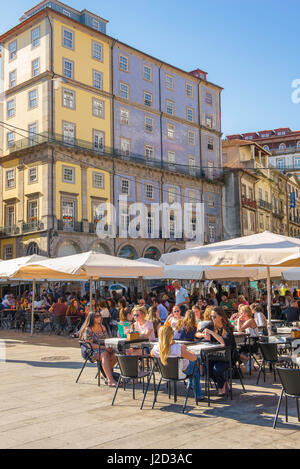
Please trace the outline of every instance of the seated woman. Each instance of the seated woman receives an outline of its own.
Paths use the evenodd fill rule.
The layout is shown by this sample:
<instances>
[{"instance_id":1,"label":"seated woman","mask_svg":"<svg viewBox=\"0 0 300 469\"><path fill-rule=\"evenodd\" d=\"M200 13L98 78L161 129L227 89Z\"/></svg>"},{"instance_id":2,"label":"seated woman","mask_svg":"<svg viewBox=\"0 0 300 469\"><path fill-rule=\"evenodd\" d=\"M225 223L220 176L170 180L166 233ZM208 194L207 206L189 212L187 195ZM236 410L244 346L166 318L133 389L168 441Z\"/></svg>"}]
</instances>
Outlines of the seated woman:
<instances>
[{"instance_id":1,"label":"seated woman","mask_svg":"<svg viewBox=\"0 0 300 469\"><path fill-rule=\"evenodd\" d=\"M236 349L236 345L232 327L230 323L224 310L220 307L214 307L211 312L211 317L214 326L213 330L207 329L206 328L204 332L206 340L226 346L231 346L231 353L233 354ZM221 396L225 395L225 392L227 383L225 379L225 373L228 368L229 364L228 362L221 362L216 359L209 362L209 369L210 375L214 380L218 388L218 394Z\"/></svg>"},{"instance_id":2,"label":"seated woman","mask_svg":"<svg viewBox=\"0 0 300 469\"><path fill-rule=\"evenodd\" d=\"M181 318L181 311L179 306L175 306L172 308L172 312L168 317L165 322L165 325L167 325L171 326L174 331L178 322Z\"/></svg>"},{"instance_id":3,"label":"seated woman","mask_svg":"<svg viewBox=\"0 0 300 469\"><path fill-rule=\"evenodd\" d=\"M203 320L198 323L197 327L197 331L195 335L196 338L204 338L204 334L203 331L207 328L211 329L212 327L213 329L213 323L211 319L211 311L212 311L214 307L212 306L207 306L203 314Z\"/></svg>"},{"instance_id":4,"label":"seated woman","mask_svg":"<svg viewBox=\"0 0 300 469\"><path fill-rule=\"evenodd\" d=\"M111 387L115 387L117 383L113 378L112 371L117 361L114 350L101 345L103 339L108 338L108 335L106 329L102 324L102 320L100 312L90 312L80 332L80 339L92 345L93 351L92 360L97 361L100 352L100 357L103 369L108 380L108 385Z\"/></svg>"},{"instance_id":5,"label":"seated woman","mask_svg":"<svg viewBox=\"0 0 300 469\"><path fill-rule=\"evenodd\" d=\"M254 319L252 309L248 306L243 306L241 309L241 315L237 321L237 332L244 332L250 335L250 337L258 337L259 335L257 325ZM248 353L256 353L258 350L258 345L259 344L255 343L250 345L244 345L239 348L240 352L240 357L242 361L246 364L246 368L249 368L249 360Z\"/></svg>"},{"instance_id":6,"label":"seated woman","mask_svg":"<svg viewBox=\"0 0 300 469\"><path fill-rule=\"evenodd\" d=\"M257 303L253 303L250 307L254 317L254 319L257 325L257 327L262 328L262 331L264 335L268 335L268 331L267 327L268 325L267 320L262 310L262 307Z\"/></svg>"},{"instance_id":7,"label":"seated woman","mask_svg":"<svg viewBox=\"0 0 300 469\"><path fill-rule=\"evenodd\" d=\"M192 374L195 365L196 389L195 391L194 382L191 382L190 378L188 379L189 383L198 399L199 400L203 400L204 398L201 387L198 367L195 363L196 359L196 355L195 355L187 349L185 345L181 344L175 344L173 340L174 338L174 333L172 327L165 325L159 329L159 343L155 345L151 351L151 356L153 357L160 358L163 365L167 365L168 357L179 357L183 359L179 361L179 371L178 375L180 379L184 379L187 376Z\"/></svg>"},{"instance_id":8,"label":"seated woman","mask_svg":"<svg viewBox=\"0 0 300 469\"><path fill-rule=\"evenodd\" d=\"M202 321L203 321L203 311L199 305L195 304L192 308L193 312L194 312L197 325Z\"/></svg>"},{"instance_id":9,"label":"seated woman","mask_svg":"<svg viewBox=\"0 0 300 469\"><path fill-rule=\"evenodd\" d=\"M153 341L155 340L155 336L154 327L152 322L146 319L147 313L147 311L145 307L134 307L133 310L133 317L135 321L134 325L134 329L135 331L140 333L140 338L144 339L148 339L149 341Z\"/></svg>"},{"instance_id":10,"label":"seated woman","mask_svg":"<svg viewBox=\"0 0 300 469\"><path fill-rule=\"evenodd\" d=\"M148 311L148 313L146 317L146 320L152 321L155 335L156 339L158 337L158 333L161 326L161 322L159 314L159 310L157 306L151 306Z\"/></svg>"},{"instance_id":11,"label":"seated woman","mask_svg":"<svg viewBox=\"0 0 300 469\"><path fill-rule=\"evenodd\" d=\"M110 336L111 336L110 321L110 312L107 307L107 304L105 300L101 300L98 302L97 309L100 313L102 318L102 322L103 324L106 328Z\"/></svg>"},{"instance_id":12,"label":"seated woman","mask_svg":"<svg viewBox=\"0 0 300 469\"><path fill-rule=\"evenodd\" d=\"M194 311L192 310L187 310L185 315L183 319L180 319L176 325L174 335L174 339L177 340L188 340L193 341L195 338L195 334L197 330L197 325Z\"/></svg>"}]
</instances>

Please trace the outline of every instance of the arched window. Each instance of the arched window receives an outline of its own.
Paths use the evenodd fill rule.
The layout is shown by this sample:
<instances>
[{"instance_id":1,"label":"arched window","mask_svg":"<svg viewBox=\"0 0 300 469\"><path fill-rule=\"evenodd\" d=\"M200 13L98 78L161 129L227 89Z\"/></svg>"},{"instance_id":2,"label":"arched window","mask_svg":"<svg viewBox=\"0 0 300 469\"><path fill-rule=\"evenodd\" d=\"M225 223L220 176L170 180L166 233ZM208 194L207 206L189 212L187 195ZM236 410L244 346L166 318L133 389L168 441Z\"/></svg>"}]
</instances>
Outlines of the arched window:
<instances>
[{"instance_id":1,"label":"arched window","mask_svg":"<svg viewBox=\"0 0 300 469\"><path fill-rule=\"evenodd\" d=\"M150 246L145 252L144 257L150 259L156 260L158 261L160 259L161 255L160 251L155 247L154 246Z\"/></svg>"},{"instance_id":2,"label":"arched window","mask_svg":"<svg viewBox=\"0 0 300 469\"><path fill-rule=\"evenodd\" d=\"M57 253L57 257L61 257L68 256L80 253L81 251L79 247L75 242L71 241L64 241L59 248Z\"/></svg>"},{"instance_id":3,"label":"arched window","mask_svg":"<svg viewBox=\"0 0 300 469\"><path fill-rule=\"evenodd\" d=\"M270 146L266 145L263 147L266 151L270 151L269 147Z\"/></svg>"},{"instance_id":4,"label":"arched window","mask_svg":"<svg viewBox=\"0 0 300 469\"><path fill-rule=\"evenodd\" d=\"M296 145L297 148L300 148L300 141L298 141Z\"/></svg>"},{"instance_id":5,"label":"arched window","mask_svg":"<svg viewBox=\"0 0 300 469\"><path fill-rule=\"evenodd\" d=\"M138 257L136 250L131 246L129 245L125 245L127 246L123 246L119 252L119 257L120 257L133 260L137 259Z\"/></svg>"},{"instance_id":6,"label":"arched window","mask_svg":"<svg viewBox=\"0 0 300 469\"><path fill-rule=\"evenodd\" d=\"M39 254L39 248L37 243L33 242L32 242L27 246L26 253L28 255Z\"/></svg>"},{"instance_id":7,"label":"arched window","mask_svg":"<svg viewBox=\"0 0 300 469\"><path fill-rule=\"evenodd\" d=\"M286 149L286 145L283 143L282 142L279 146L279 150L285 150Z\"/></svg>"},{"instance_id":8,"label":"arched window","mask_svg":"<svg viewBox=\"0 0 300 469\"><path fill-rule=\"evenodd\" d=\"M96 243L92 248L92 250L98 253L106 254L110 255L111 254L107 246L101 243Z\"/></svg>"}]
</instances>

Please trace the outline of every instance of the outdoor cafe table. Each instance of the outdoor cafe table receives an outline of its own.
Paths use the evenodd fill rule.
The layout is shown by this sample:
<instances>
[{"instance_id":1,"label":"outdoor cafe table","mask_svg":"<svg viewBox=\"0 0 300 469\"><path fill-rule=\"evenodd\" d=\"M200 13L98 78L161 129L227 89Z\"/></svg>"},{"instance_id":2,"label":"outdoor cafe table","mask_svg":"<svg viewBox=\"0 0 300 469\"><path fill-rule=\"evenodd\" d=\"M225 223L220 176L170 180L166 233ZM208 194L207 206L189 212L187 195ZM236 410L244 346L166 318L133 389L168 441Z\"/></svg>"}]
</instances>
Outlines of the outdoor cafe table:
<instances>
[{"instance_id":1,"label":"outdoor cafe table","mask_svg":"<svg viewBox=\"0 0 300 469\"><path fill-rule=\"evenodd\" d=\"M146 338L142 338L134 340L127 340L127 338L106 338L108 339L104 339L104 343L105 347L107 347L111 348L117 352L118 353L125 353L125 349L132 348L132 346L138 346L139 349L144 343L149 343Z\"/></svg>"}]
</instances>

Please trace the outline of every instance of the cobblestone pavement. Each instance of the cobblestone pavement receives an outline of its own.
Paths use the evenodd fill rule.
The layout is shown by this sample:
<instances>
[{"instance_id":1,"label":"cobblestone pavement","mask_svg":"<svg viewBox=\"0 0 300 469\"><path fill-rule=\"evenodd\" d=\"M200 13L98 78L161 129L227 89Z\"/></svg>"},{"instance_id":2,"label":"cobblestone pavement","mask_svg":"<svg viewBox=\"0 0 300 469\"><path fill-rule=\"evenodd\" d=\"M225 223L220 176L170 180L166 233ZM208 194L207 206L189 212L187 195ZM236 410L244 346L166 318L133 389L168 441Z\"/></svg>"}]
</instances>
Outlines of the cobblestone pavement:
<instances>
[{"instance_id":1,"label":"cobblestone pavement","mask_svg":"<svg viewBox=\"0 0 300 469\"><path fill-rule=\"evenodd\" d=\"M0 448L77 449L91 448L122 449L147 448L151 449L238 448L300 448L300 428L296 416L296 403L291 398L289 423L285 424L283 404L277 430L273 430L272 425L280 389L279 384L273 384L272 375L267 375L267 381L256 386L256 373L245 377L246 394L243 393L239 381L234 381L233 401L213 396L210 409L205 401L196 406L190 397L187 414L182 415L183 393L179 391L178 404L170 402L163 386L155 410L150 409L154 392L149 392L143 412L138 409L143 394L140 387L137 392L137 400L133 401L131 389L119 391L115 406L111 406L114 389L106 387L103 381L99 389L97 385L95 365L88 365L78 384L74 384L83 362L77 341L66 337L39 335L33 337L14 331L0 331L0 350L5 351L6 361L0 363Z\"/></svg>"}]
</instances>

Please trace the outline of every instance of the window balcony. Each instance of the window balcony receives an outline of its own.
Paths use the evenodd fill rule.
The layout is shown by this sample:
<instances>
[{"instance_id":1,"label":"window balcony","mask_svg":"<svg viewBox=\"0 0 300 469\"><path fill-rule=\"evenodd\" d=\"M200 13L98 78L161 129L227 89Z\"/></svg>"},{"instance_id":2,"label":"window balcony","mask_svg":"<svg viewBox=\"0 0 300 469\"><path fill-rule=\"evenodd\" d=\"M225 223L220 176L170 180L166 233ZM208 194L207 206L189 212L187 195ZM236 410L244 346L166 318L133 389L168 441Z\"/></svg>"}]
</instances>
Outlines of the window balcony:
<instances>
[{"instance_id":1,"label":"window balcony","mask_svg":"<svg viewBox=\"0 0 300 469\"><path fill-rule=\"evenodd\" d=\"M257 204L255 200L249 199L244 196L242 196L242 205L248 208L255 209L257 209Z\"/></svg>"},{"instance_id":2,"label":"window balcony","mask_svg":"<svg viewBox=\"0 0 300 469\"><path fill-rule=\"evenodd\" d=\"M73 221L75 220L71 219L73 217L68 217L57 221L58 231L71 232L83 232L83 223L81 222Z\"/></svg>"},{"instance_id":3,"label":"window balcony","mask_svg":"<svg viewBox=\"0 0 300 469\"><path fill-rule=\"evenodd\" d=\"M26 233L30 232L39 231L42 229L42 225L40 221L41 220L31 220L27 223L22 223L22 233Z\"/></svg>"},{"instance_id":4,"label":"window balcony","mask_svg":"<svg viewBox=\"0 0 300 469\"><path fill-rule=\"evenodd\" d=\"M272 211L272 204L268 202L261 199L259 199L259 207L264 209L267 210Z\"/></svg>"},{"instance_id":5,"label":"window balcony","mask_svg":"<svg viewBox=\"0 0 300 469\"><path fill-rule=\"evenodd\" d=\"M5 237L3 236L8 236L15 235L19 233L19 228L15 225L11 225L4 227L0 228L0 236Z\"/></svg>"}]
</instances>

